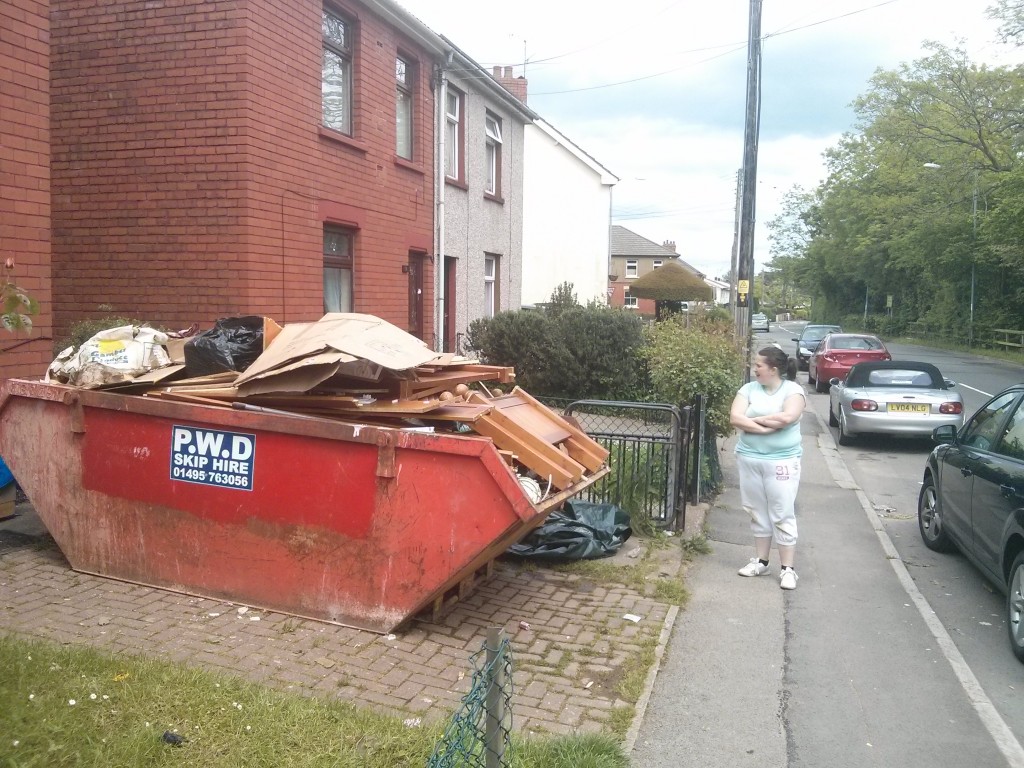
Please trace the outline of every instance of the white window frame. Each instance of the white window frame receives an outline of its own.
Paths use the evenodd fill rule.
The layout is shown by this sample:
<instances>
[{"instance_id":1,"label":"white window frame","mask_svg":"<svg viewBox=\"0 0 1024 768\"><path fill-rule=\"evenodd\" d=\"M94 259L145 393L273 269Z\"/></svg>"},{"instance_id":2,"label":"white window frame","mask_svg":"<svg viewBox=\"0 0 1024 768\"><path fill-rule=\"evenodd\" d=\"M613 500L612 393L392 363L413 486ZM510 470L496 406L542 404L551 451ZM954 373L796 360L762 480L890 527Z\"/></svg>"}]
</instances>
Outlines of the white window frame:
<instances>
[{"instance_id":1,"label":"white window frame","mask_svg":"<svg viewBox=\"0 0 1024 768\"><path fill-rule=\"evenodd\" d=\"M413 83L415 68L415 64L406 56L399 53L396 57L395 69L396 83L396 155L408 161L413 161L414 145Z\"/></svg>"},{"instance_id":2,"label":"white window frame","mask_svg":"<svg viewBox=\"0 0 1024 768\"><path fill-rule=\"evenodd\" d=\"M494 317L498 310L498 268L499 256L492 254L485 254L484 259L484 316L489 318Z\"/></svg>"},{"instance_id":3,"label":"white window frame","mask_svg":"<svg viewBox=\"0 0 1024 768\"><path fill-rule=\"evenodd\" d=\"M653 268L655 269L659 268L664 265L663 264L663 260L658 259L653 261Z\"/></svg>"},{"instance_id":4,"label":"white window frame","mask_svg":"<svg viewBox=\"0 0 1024 768\"><path fill-rule=\"evenodd\" d=\"M502 132L501 119L487 111L485 119L486 153L487 179L485 189L486 193L495 196L501 196L501 158Z\"/></svg>"},{"instance_id":5,"label":"white window frame","mask_svg":"<svg viewBox=\"0 0 1024 768\"><path fill-rule=\"evenodd\" d=\"M632 296L627 292L624 297L624 308L631 309L639 309L638 300L636 296Z\"/></svg>"},{"instance_id":6,"label":"white window frame","mask_svg":"<svg viewBox=\"0 0 1024 768\"><path fill-rule=\"evenodd\" d=\"M630 279L637 278L639 269L639 259L627 259L625 263L625 278Z\"/></svg>"},{"instance_id":7,"label":"white window frame","mask_svg":"<svg viewBox=\"0 0 1024 768\"><path fill-rule=\"evenodd\" d=\"M445 152L445 173L447 178L459 181L462 179L462 140L464 133L462 129L462 117L464 98L461 91L448 87L445 109L446 121Z\"/></svg>"},{"instance_id":8,"label":"white window frame","mask_svg":"<svg viewBox=\"0 0 1024 768\"><path fill-rule=\"evenodd\" d=\"M322 14L323 59L322 64L322 121L324 126L349 136L353 135L353 93L352 60L354 24L336 13L323 9Z\"/></svg>"}]
</instances>

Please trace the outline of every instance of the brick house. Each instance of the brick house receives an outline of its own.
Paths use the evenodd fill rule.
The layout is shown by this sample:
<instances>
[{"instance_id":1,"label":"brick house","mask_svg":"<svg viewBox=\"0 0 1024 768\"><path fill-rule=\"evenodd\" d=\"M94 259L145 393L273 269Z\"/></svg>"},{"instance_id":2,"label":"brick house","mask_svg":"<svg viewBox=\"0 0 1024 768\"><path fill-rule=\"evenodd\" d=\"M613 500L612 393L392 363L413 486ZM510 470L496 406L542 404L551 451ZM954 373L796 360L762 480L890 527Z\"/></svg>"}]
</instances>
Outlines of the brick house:
<instances>
[{"instance_id":1,"label":"brick house","mask_svg":"<svg viewBox=\"0 0 1024 768\"><path fill-rule=\"evenodd\" d=\"M40 303L40 313L33 318L33 333L12 335L0 330L0 379L40 375L52 358L52 329L50 267L49 18L49 4L32 0L6 0L0 7L0 118L0 264L9 257L15 260L14 281Z\"/></svg>"},{"instance_id":2,"label":"brick house","mask_svg":"<svg viewBox=\"0 0 1024 768\"><path fill-rule=\"evenodd\" d=\"M317 319L325 310L373 313L429 341L433 340L434 130L433 64L441 49L439 38L393 3L382 0L282 3L265 0L175 0L151 4L89 0L54 0L52 7L52 139L54 318L60 332L79 319L111 312L177 326L234 314L267 314L282 322Z\"/></svg>"},{"instance_id":3,"label":"brick house","mask_svg":"<svg viewBox=\"0 0 1024 768\"><path fill-rule=\"evenodd\" d=\"M612 225L611 230L611 252L609 282L609 305L617 307L624 307L637 310L641 314L653 317L655 313L655 300L638 298L629 296L629 286L631 282L645 275L669 261L676 261L702 280L706 276L682 260L673 241L666 241L660 245L637 234L620 225Z\"/></svg>"}]
</instances>

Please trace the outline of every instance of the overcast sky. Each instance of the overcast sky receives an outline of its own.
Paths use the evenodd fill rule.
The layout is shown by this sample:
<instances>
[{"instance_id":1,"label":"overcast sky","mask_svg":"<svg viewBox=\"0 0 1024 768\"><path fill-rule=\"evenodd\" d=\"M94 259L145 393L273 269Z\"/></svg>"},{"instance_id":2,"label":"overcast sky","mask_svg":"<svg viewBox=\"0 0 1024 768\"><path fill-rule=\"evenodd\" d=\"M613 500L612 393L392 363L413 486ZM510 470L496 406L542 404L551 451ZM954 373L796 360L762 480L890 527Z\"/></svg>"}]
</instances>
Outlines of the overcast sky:
<instances>
[{"instance_id":1,"label":"overcast sky","mask_svg":"<svg viewBox=\"0 0 1024 768\"><path fill-rule=\"evenodd\" d=\"M516 76L526 73L530 107L622 179L613 191L613 221L659 243L673 239L683 259L710 276L723 275L731 266L737 174L742 164L749 0L632 0L628 4L573 0L520 0L483 3L478 0L397 0L435 31L449 38L484 67L512 64ZM853 127L852 100L865 91L876 68L891 69L922 57L924 40L965 45L977 62L1010 63L1019 55L996 42L995 26L984 14L993 0L764 0L762 15L762 103L758 165L755 254L757 272L769 259L766 224L778 213L782 194L796 184L812 190L823 177L822 152Z\"/></svg>"}]
</instances>

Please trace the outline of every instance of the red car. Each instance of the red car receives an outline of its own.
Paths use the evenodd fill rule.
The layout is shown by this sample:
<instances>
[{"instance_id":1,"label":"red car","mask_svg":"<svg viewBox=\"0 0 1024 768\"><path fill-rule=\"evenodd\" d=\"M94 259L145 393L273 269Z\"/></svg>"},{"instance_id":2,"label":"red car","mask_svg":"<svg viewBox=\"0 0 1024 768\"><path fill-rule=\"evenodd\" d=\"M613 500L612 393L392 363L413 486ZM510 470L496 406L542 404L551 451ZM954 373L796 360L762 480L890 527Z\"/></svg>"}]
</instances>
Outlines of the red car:
<instances>
[{"instance_id":1,"label":"red car","mask_svg":"<svg viewBox=\"0 0 1024 768\"><path fill-rule=\"evenodd\" d=\"M861 362L892 360L891 356L880 339L872 335L844 333L832 333L825 337L809 360L808 367L808 382L814 386L817 392L827 392L832 378L844 379L852 366Z\"/></svg>"}]
</instances>

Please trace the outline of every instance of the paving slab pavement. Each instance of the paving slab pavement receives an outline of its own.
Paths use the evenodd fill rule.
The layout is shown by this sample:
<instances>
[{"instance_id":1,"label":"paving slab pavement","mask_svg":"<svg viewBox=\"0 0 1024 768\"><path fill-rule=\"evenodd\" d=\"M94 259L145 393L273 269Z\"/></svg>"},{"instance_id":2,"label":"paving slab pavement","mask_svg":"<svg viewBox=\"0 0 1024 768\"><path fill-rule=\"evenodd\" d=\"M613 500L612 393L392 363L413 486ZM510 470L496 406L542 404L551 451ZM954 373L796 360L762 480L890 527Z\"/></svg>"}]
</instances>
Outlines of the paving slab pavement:
<instances>
[{"instance_id":1,"label":"paving slab pavement","mask_svg":"<svg viewBox=\"0 0 1024 768\"><path fill-rule=\"evenodd\" d=\"M282 689L338 699L394 714L431 721L443 719L457 708L471 681L470 655L481 649L488 627L503 626L511 638L514 666L514 728L533 734L607 731L614 709L634 705L619 698L615 686L632 661L658 640L675 614L675 606L634 589L548 569L499 560L494 576L436 622L414 620L407 629L386 636L211 599L196 597L73 571L28 503L20 504L16 516L0 523L0 631L122 653L145 654L241 676ZM657 549L662 577L674 578L681 563L681 547ZM642 560L646 543L633 539L611 560L627 569ZM635 623L622 617L629 614L642 617Z\"/></svg>"}]
</instances>

